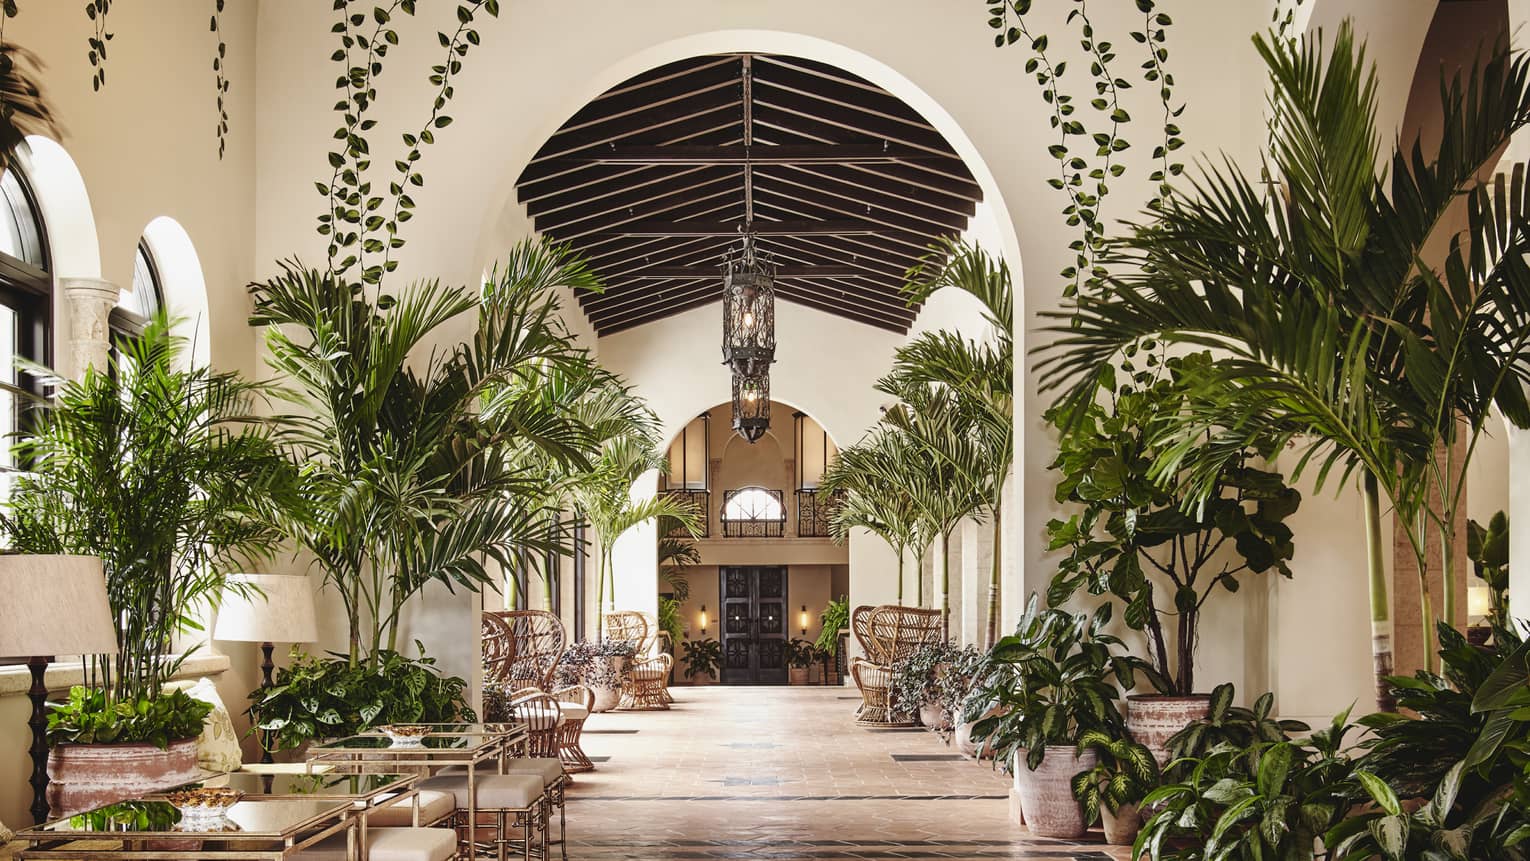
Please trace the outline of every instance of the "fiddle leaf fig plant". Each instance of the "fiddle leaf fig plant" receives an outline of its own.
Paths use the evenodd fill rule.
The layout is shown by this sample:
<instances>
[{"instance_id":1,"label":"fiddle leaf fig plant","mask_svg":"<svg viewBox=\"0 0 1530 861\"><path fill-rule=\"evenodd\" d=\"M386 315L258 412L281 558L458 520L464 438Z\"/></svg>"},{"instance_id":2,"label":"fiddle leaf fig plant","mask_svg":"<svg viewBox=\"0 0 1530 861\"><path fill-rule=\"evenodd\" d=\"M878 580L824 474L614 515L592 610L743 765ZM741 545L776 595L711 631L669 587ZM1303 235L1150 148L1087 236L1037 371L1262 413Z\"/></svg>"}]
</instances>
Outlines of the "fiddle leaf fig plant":
<instances>
[{"instance_id":1,"label":"fiddle leaf fig plant","mask_svg":"<svg viewBox=\"0 0 1530 861\"><path fill-rule=\"evenodd\" d=\"M1217 593L1236 592L1247 578L1273 572L1288 578L1294 549L1292 530L1283 522L1297 510L1301 497L1279 474L1254 465L1273 452L1251 447L1223 464L1206 499L1192 503L1183 476L1155 469L1166 449L1203 442L1159 436L1162 419L1187 408L1188 378L1214 361L1209 351L1163 360L1150 351L1125 385L1107 384L1111 397L1069 417L1075 424L1059 439L1059 452L1051 467L1059 473L1056 501L1079 507L1078 513L1048 523L1049 549L1065 553L1046 596L1053 606L1061 606L1079 591L1116 597L1124 604L1124 622L1147 636L1151 667L1148 677L1163 694L1195 694L1195 661L1201 613Z\"/></svg>"}]
</instances>

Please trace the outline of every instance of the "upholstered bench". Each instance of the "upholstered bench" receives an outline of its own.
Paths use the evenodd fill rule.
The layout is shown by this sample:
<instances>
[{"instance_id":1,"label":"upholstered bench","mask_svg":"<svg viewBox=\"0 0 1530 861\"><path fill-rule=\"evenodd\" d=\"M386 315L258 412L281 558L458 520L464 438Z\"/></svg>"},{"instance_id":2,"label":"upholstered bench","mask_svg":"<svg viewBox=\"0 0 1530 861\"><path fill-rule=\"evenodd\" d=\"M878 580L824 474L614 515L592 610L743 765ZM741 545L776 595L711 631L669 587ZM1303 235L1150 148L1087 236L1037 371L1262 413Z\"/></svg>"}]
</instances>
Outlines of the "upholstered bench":
<instances>
[{"instance_id":1,"label":"upholstered bench","mask_svg":"<svg viewBox=\"0 0 1530 861\"><path fill-rule=\"evenodd\" d=\"M557 757L516 757L506 760L506 772L513 774L535 774L541 779L550 805L558 810L560 821L560 836L558 842L564 859L567 860L565 787L570 781L561 759Z\"/></svg>"},{"instance_id":2,"label":"upholstered bench","mask_svg":"<svg viewBox=\"0 0 1530 861\"><path fill-rule=\"evenodd\" d=\"M368 826L367 833L367 848L362 861L449 861L457 856L457 842L454 832L448 828L374 827ZM312 846L295 853L290 857L299 861L347 861L347 834L341 833L327 838Z\"/></svg>"},{"instance_id":3,"label":"upholstered bench","mask_svg":"<svg viewBox=\"0 0 1530 861\"><path fill-rule=\"evenodd\" d=\"M497 774L489 773L475 775L475 793L470 793L467 774L445 773L422 781L416 786L419 790L445 793L453 796L456 809L455 822L465 857L475 857L481 844L477 837L478 831L493 831L494 856L504 860L512 843L519 843L525 856L530 857L537 834L541 833L540 857L546 858L547 840L547 797L540 774L526 773ZM470 797L477 817L469 819ZM512 838L512 831L519 831L519 839Z\"/></svg>"},{"instance_id":4,"label":"upholstered bench","mask_svg":"<svg viewBox=\"0 0 1530 861\"><path fill-rule=\"evenodd\" d=\"M453 794L436 791L422 791L418 793L419 825L428 827L451 817L457 807ZM367 814L369 826L391 827L414 826L414 798L405 798L381 805Z\"/></svg>"}]
</instances>

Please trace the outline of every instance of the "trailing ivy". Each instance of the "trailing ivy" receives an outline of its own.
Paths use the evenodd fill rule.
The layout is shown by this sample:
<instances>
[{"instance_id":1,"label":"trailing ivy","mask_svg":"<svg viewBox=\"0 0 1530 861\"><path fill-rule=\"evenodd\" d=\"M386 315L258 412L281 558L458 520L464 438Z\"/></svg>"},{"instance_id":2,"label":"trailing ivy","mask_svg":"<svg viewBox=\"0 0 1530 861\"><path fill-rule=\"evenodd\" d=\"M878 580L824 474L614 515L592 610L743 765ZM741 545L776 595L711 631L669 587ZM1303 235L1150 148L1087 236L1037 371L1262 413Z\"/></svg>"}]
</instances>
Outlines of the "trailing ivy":
<instances>
[{"instance_id":1,"label":"trailing ivy","mask_svg":"<svg viewBox=\"0 0 1530 861\"><path fill-rule=\"evenodd\" d=\"M1169 55L1166 43L1167 27L1173 23L1167 14L1155 11L1154 0L1137 0L1137 7L1143 15L1143 29L1130 33L1133 39L1147 48L1149 57L1142 65L1145 81L1156 84L1162 112L1162 126L1163 142L1155 146L1153 157L1158 164L1149 178L1158 184L1156 194L1148 203L1149 209L1158 210L1172 193L1170 177L1182 174L1185 164L1171 160L1171 154L1184 146L1184 141L1176 121L1186 108L1182 102L1176 109L1173 103L1174 77L1165 66Z\"/></svg>"},{"instance_id":2,"label":"trailing ivy","mask_svg":"<svg viewBox=\"0 0 1530 861\"><path fill-rule=\"evenodd\" d=\"M215 74L216 105L219 116L216 128L216 135L218 142L218 155L221 160L224 156L229 125L225 101L225 97L230 85L226 75L226 46L221 29L221 15L224 10L225 0L214 0L214 9L211 19L210 29L217 41L216 54L212 63Z\"/></svg>"},{"instance_id":3,"label":"trailing ivy","mask_svg":"<svg viewBox=\"0 0 1530 861\"><path fill-rule=\"evenodd\" d=\"M111 5L111 0L87 0L85 7L86 14L94 26L93 34L88 38L88 56L92 71L92 86L94 91L98 91L105 83L105 62L107 55L107 43L115 36L107 28L107 18Z\"/></svg>"},{"instance_id":4,"label":"trailing ivy","mask_svg":"<svg viewBox=\"0 0 1530 861\"><path fill-rule=\"evenodd\" d=\"M330 58L344 68L335 85L345 93L333 108L343 119L333 138L342 145L327 154L332 173L329 183L316 182L319 193L326 198L326 211L318 217L318 233L329 238L328 253L330 272L338 278L358 268L362 282L375 285L398 266L392 252L405 244L398 228L412 217L415 204L408 189L424 185L418 162L425 147L435 142L434 133L453 122L444 111L454 94L453 81L470 49L482 41L473 25L480 11L497 18L499 0L466 0L456 6L457 28L451 33L437 32L444 60L430 68L429 81L436 89L429 112L417 131L403 133L404 154L393 161L394 175L388 182L387 196L375 193L369 172L374 157L368 134L378 122L367 115L376 98L375 79L381 74L388 49L400 42L392 23L396 14L415 15L415 0L396 0L384 6L373 6L369 14L352 9L363 4L334 0L334 9L341 14L331 30L340 36L341 45Z\"/></svg>"}]
</instances>

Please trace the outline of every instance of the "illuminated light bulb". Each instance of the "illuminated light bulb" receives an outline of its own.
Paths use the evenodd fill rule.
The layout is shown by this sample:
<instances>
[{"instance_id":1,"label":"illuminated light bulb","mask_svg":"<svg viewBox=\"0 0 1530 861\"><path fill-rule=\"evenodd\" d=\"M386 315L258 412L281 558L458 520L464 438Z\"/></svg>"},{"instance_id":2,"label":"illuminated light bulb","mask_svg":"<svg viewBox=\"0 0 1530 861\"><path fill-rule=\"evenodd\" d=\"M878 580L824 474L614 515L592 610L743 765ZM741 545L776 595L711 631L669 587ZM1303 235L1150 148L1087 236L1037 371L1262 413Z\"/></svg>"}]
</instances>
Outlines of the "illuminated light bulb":
<instances>
[{"instance_id":1,"label":"illuminated light bulb","mask_svg":"<svg viewBox=\"0 0 1530 861\"><path fill-rule=\"evenodd\" d=\"M755 323L755 318L752 312L748 312L746 311L742 318L742 324L745 329L753 328Z\"/></svg>"}]
</instances>

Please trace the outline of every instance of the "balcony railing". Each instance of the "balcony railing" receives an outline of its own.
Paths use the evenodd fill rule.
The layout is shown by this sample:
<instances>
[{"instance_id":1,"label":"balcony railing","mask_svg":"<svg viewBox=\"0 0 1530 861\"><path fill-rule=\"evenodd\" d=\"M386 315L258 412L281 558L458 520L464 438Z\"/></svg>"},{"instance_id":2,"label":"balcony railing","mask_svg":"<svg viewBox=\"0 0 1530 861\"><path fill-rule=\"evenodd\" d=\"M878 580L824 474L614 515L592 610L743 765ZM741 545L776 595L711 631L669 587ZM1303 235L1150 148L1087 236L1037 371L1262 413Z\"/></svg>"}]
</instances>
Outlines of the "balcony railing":
<instances>
[{"instance_id":1,"label":"balcony railing","mask_svg":"<svg viewBox=\"0 0 1530 861\"><path fill-rule=\"evenodd\" d=\"M744 488L737 490L725 491L720 518L723 537L732 538L784 538L786 521L783 491L758 488ZM730 503L735 497L742 494L750 494L749 500L757 500L762 493L772 501L774 505L762 506L757 510L737 512Z\"/></svg>"},{"instance_id":2,"label":"balcony railing","mask_svg":"<svg viewBox=\"0 0 1530 861\"><path fill-rule=\"evenodd\" d=\"M796 493L797 531L798 537L809 538L831 537L831 519L838 500L838 495L821 494L817 489L798 489Z\"/></svg>"},{"instance_id":3,"label":"balcony railing","mask_svg":"<svg viewBox=\"0 0 1530 861\"><path fill-rule=\"evenodd\" d=\"M659 492L664 495L681 502L690 504L697 513L698 529L694 537L705 538L709 536L710 507L710 491L702 489L667 489ZM688 538L692 536L682 527L677 525L666 534L670 537L681 537Z\"/></svg>"}]
</instances>

